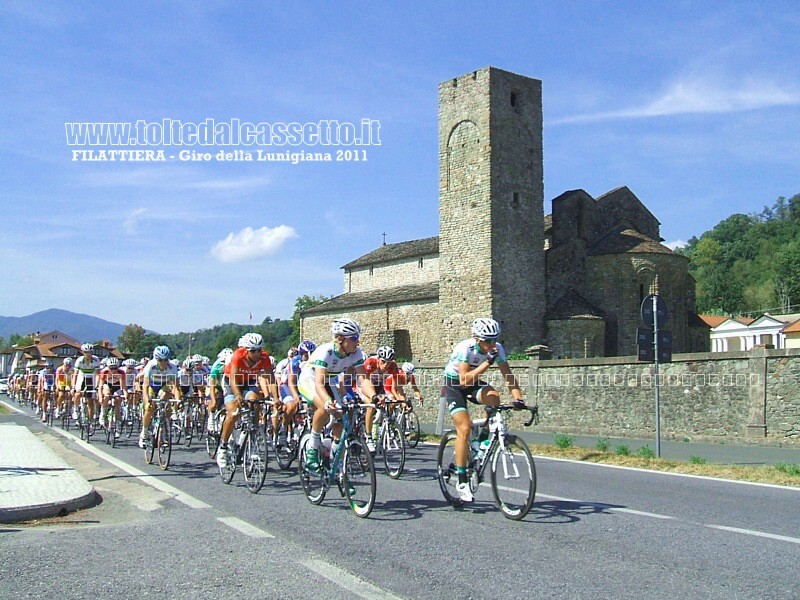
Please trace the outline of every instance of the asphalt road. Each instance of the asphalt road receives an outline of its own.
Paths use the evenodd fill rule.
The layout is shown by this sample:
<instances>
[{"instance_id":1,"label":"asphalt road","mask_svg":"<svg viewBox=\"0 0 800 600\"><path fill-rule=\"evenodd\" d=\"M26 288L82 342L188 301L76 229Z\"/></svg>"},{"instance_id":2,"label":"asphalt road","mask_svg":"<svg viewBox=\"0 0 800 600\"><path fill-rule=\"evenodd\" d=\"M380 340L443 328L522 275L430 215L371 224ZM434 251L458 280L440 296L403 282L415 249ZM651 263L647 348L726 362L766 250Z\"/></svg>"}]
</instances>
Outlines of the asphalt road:
<instances>
[{"instance_id":1,"label":"asphalt road","mask_svg":"<svg viewBox=\"0 0 800 600\"><path fill-rule=\"evenodd\" d=\"M796 569L800 561L800 491L539 458L537 502L524 522L510 522L494 507L489 489L481 489L473 506L455 511L444 502L435 479L434 446L421 446L409 452L408 471L399 482L379 474L377 504L369 520L357 518L333 489L321 506L311 506L303 495L295 472L279 472L273 460L266 485L258 495L249 494L239 471L231 485L224 485L202 446L175 448L169 472L146 464L133 438L114 450L100 442L90 445L118 461L113 465L71 440L51 432L45 439L94 485L104 500L99 506L59 519L0 530L0 596L19 598L101 598L120 593L128 597L169 598L247 598L251 597L384 598L800 598ZM4 417L42 431L31 419L18 415Z\"/></svg>"}]
</instances>

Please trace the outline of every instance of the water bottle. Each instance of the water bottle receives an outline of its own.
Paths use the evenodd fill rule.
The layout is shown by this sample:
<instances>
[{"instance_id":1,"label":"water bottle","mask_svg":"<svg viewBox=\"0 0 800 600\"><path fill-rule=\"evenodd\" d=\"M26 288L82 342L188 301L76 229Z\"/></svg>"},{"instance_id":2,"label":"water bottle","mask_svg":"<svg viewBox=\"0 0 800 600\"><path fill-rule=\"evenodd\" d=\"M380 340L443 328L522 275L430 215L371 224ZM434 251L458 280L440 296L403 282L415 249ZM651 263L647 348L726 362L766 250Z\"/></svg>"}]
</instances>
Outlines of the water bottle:
<instances>
[{"instance_id":1,"label":"water bottle","mask_svg":"<svg viewBox=\"0 0 800 600\"><path fill-rule=\"evenodd\" d=\"M239 434L237 445L241 447L244 444L246 435L246 430L242 429Z\"/></svg>"},{"instance_id":2,"label":"water bottle","mask_svg":"<svg viewBox=\"0 0 800 600\"><path fill-rule=\"evenodd\" d=\"M480 443L477 437L471 440L470 444L473 456L477 457L480 451Z\"/></svg>"},{"instance_id":3,"label":"water bottle","mask_svg":"<svg viewBox=\"0 0 800 600\"><path fill-rule=\"evenodd\" d=\"M484 457L490 446L490 440L488 438L480 442L479 447L478 455L477 456L478 460L483 460Z\"/></svg>"},{"instance_id":4,"label":"water bottle","mask_svg":"<svg viewBox=\"0 0 800 600\"><path fill-rule=\"evenodd\" d=\"M324 438L322 441L322 450L323 456L327 458L331 456L332 440L329 438Z\"/></svg>"}]
</instances>

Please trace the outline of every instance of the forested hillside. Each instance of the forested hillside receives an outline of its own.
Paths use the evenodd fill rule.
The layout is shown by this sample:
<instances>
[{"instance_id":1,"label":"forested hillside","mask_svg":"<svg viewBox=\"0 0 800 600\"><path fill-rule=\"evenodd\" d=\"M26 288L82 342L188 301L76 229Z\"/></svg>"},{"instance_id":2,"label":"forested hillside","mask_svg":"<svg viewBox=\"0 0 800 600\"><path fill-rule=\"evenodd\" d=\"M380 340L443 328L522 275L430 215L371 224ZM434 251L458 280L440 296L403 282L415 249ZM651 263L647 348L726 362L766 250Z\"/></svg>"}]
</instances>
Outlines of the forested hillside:
<instances>
[{"instance_id":1,"label":"forested hillside","mask_svg":"<svg viewBox=\"0 0 800 600\"><path fill-rule=\"evenodd\" d=\"M799 312L800 306L800 193L787 200L781 196L772 207L767 207L759 214L734 214L697 238L693 237L686 246L678 251L690 259L690 271L697 282L697 312L709 314L731 314L771 312Z\"/></svg>"}]
</instances>

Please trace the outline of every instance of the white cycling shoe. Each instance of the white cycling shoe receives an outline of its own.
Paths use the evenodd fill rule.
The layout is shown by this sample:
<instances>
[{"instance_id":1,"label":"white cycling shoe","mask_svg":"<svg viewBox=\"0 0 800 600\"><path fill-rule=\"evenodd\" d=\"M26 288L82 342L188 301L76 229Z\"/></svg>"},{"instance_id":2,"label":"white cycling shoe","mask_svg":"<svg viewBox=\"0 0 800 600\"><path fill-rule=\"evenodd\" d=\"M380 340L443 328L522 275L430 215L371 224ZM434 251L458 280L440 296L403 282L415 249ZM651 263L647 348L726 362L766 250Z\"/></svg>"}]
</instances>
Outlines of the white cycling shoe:
<instances>
[{"instance_id":1,"label":"white cycling shoe","mask_svg":"<svg viewBox=\"0 0 800 600\"><path fill-rule=\"evenodd\" d=\"M463 483L458 483L456 486L456 490L459 495L460 499L464 502L473 502L474 498L468 482Z\"/></svg>"}]
</instances>

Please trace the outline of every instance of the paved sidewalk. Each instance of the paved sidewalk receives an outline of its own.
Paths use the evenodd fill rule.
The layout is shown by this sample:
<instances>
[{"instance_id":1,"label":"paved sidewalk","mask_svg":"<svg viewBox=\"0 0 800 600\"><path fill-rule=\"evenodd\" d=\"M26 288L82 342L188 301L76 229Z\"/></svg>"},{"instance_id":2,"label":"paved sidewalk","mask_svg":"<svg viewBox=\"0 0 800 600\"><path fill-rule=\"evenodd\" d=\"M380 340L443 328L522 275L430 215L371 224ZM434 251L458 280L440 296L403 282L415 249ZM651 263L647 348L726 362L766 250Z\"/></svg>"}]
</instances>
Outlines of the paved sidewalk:
<instances>
[{"instance_id":1,"label":"paved sidewalk","mask_svg":"<svg viewBox=\"0 0 800 600\"><path fill-rule=\"evenodd\" d=\"M26 427L10 423L0 423L0 523L6 523L51 517L94 505L98 499L95 490L87 481Z\"/></svg>"}]
</instances>

